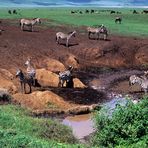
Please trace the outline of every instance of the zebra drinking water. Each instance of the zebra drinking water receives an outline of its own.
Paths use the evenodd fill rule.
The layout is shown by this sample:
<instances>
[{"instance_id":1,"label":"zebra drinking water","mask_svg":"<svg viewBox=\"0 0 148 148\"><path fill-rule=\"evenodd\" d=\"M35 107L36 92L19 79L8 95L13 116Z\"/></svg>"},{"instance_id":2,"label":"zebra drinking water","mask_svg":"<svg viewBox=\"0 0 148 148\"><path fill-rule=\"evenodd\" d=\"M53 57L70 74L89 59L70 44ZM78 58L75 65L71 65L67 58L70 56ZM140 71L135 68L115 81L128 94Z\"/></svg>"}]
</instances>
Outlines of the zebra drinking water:
<instances>
[{"instance_id":1,"label":"zebra drinking water","mask_svg":"<svg viewBox=\"0 0 148 148\"><path fill-rule=\"evenodd\" d=\"M64 71L65 72L60 72L59 75L59 81L58 85L59 87L63 87L65 82L66 82L66 87L71 80L72 82L72 73L73 67L71 66L69 66L68 70Z\"/></svg>"},{"instance_id":2,"label":"zebra drinking water","mask_svg":"<svg viewBox=\"0 0 148 148\"><path fill-rule=\"evenodd\" d=\"M33 92L32 91L31 87L32 85L32 79L24 75L21 69L18 69L16 73L16 77L19 77L20 82L21 86L21 92L24 93L22 92L26 93L26 84L28 84L30 90L29 93Z\"/></svg>"},{"instance_id":3,"label":"zebra drinking water","mask_svg":"<svg viewBox=\"0 0 148 148\"><path fill-rule=\"evenodd\" d=\"M26 19L22 19L20 20L21 30L24 30L24 26L28 26L32 28L29 29L33 32L33 26L37 23L41 23L41 22L40 18L35 18L31 20Z\"/></svg>"},{"instance_id":4,"label":"zebra drinking water","mask_svg":"<svg viewBox=\"0 0 148 148\"><path fill-rule=\"evenodd\" d=\"M31 58L28 58L26 62L25 61L25 66L27 66L27 75L31 80L32 78L32 85L35 86L35 83L36 79L35 81L36 72L35 68L34 68L32 63L31 62Z\"/></svg>"},{"instance_id":5,"label":"zebra drinking water","mask_svg":"<svg viewBox=\"0 0 148 148\"><path fill-rule=\"evenodd\" d=\"M142 78L135 75L131 75L129 78L129 83L130 85L134 85L136 83L140 85L142 90L144 90L145 93L147 93L148 87L148 79L142 77Z\"/></svg>"},{"instance_id":6,"label":"zebra drinking water","mask_svg":"<svg viewBox=\"0 0 148 148\"><path fill-rule=\"evenodd\" d=\"M57 32L56 35L56 41L59 45L59 40L62 39L62 40L66 40L66 45L68 48L69 44L69 39L73 36L75 36L76 32L77 31L74 31L69 34L66 34L62 32Z\"/></svg>"}]
</instances>

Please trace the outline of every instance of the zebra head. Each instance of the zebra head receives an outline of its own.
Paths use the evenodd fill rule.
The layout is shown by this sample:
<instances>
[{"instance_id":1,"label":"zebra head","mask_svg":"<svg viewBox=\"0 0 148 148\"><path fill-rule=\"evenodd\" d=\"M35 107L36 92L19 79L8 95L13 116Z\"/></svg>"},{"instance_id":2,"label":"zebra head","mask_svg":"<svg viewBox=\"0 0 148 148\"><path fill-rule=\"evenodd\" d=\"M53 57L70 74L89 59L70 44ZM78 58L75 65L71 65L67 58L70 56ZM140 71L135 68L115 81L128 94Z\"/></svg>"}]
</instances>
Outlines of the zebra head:
<instances>
[{"instance_id":1,"label":"zebra head","mask_svg":"<svg viewBox=\"0 0 148 148\"><path fill-rule=\"evenodd\" d=\"M27 66L31 65L31 58L28 58L26 62L25 61L25 66Z\"/></svg>"},{"instance_id":2,"label":"zebra head","mask_svg":"<svg viewBox=\"0 0 148 148\"><path fill-rule=\"evenodd\" d=\"M136 82L136 75L131 75L129 78L129 84L130 86L135 84Z\"/></svg>"},{"instance_id":3,"label":"zebra head","mask_svg":"<svg viewBox=\"0 0 148 148\"><path fill-rule=\"evenodd\" d=\"M141 78L135 75L131 75L133 76L130 76L129 81L129 85L134 85L136 83L141 84L143 79L144 78Z\"/></svg>"},{"instance_id":4,"label":"zebra head","mask_svg":"<svg viewBox=\"0 0 148 148\"><path fill-rule=\"evenodd\" d=\"M74 31L70 33L71 35L71 36L75 37L76 31Z\"/></svg>"},{"instance_id":5,"label":"zebra head","mask_svg":"<svg viewBox=\"0 0 148 148\"><path fill-rule=\"evenodd\" d=\"M20 70L19 68L16 73L16 77L18 77L22 72L21 68Z\"/></svg>"},{"instance_id":6,"label":"zebra head","mask_svg":"<svg viewBox=\"0 0 148 148\"><path fill-rule=\"evenodd\" d=\"M41 24L41 19L40 18L36 18L36 22L40 24Z\"/></svg>"},{"instance_id":7,"label":"zebra head","mask_svg":"<svg viewBox=\"0 0 148 148\"><path fill-rule=\"evenodd\" d=\"M67 71L68 69L71 73L73 69L73 66L69 65Z\"/></svg>"}]
</instances>

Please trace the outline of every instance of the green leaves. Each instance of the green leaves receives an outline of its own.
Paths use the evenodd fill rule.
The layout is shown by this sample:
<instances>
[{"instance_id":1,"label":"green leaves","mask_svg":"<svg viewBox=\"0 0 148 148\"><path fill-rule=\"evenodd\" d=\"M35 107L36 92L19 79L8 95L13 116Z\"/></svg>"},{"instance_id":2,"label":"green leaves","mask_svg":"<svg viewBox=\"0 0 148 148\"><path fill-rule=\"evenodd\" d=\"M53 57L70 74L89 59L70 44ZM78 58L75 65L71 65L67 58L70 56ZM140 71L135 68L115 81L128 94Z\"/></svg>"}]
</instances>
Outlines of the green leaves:
<instances>
[{"instance_id":1,"label":"green leaves","mask_svg":"<svg viewBox=\"0 0 148 148\"><path fill-rule=\"evenodd\" d=\"M107 117L102 114L98 112L97 112L95 116L96 126L97 130L92 142L93 145L100 145L106 147L115 147L121 145L127 146L128 148L129 144L132 148L132 145L136 146L136 144L139 145L141 144L142 146L147 144L146 141L148 138L148 97L146 95L144 100L141 100L141 102L137 104L133 104L132 102L128 102L127 106L120 106L119 104L115 110L112 115L112 118Z\"/></svg>"}]
</instances>

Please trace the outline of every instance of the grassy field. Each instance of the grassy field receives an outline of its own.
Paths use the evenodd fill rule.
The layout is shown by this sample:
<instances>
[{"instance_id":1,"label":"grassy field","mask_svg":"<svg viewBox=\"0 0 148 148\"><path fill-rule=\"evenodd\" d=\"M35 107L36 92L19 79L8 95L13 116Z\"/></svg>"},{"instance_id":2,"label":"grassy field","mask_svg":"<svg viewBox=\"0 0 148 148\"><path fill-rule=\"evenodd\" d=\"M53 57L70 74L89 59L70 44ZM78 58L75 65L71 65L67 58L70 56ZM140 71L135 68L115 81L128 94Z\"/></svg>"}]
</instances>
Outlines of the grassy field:
<instances>
[{"instance_id":1,"label":"grassy field","mask_svg":"<svg viewBox=\"0 0 148 148\"><path fill-rule=\"evenodd\" d=\"M28 111L26 111L18 106L8 105L1 105L0 108L0 148L21 148L19 147L28 148L77 148L83 147L77 144L74 144L77 140L73 137L72 132L69 128L55 121L48 119L38 118L34 118L30 116Z\"/></svg>"},{"instance_id":2,"label":"grassy field","mask_svg":"<svg viewBox=\"0 0 148 148\"><path fill-rule=\"evenodd\" d=\"M55 26L58 25L64 25L85 26L96 26L102 24L103 24L109 29L109 33L112 34L118 34L130 36L148 36L148 15L146 14L141 14L142 9L138 9L136 10L140 13L138 14L132 14L133 9L128 9L120 8L122 9L116 8L113 10L121 12L121 14L110 14L110 12L101 10L112 10L114 9L106 8L94 8L100 13L90 14L84 14L86 13L81 14L77 13L78 14L71 14L70 11L75 9L73 8L43 8L25 9L17 9L18 14L17 15L13 14L8 14L8 9L2 9L1 7L0 12L0 18L5 19L12 19L29 18L33 18L38 17L46 19L47 20L44 20L42 25L50 26L51 25ZM114 20L116 16L120 16L124 19L123 20L122 24L115 24ZM85 10L85 8L78 8L75 10L81 10L83 13ZM89 10L91 9L90 7Z\"/></svg>"}]
</instances>

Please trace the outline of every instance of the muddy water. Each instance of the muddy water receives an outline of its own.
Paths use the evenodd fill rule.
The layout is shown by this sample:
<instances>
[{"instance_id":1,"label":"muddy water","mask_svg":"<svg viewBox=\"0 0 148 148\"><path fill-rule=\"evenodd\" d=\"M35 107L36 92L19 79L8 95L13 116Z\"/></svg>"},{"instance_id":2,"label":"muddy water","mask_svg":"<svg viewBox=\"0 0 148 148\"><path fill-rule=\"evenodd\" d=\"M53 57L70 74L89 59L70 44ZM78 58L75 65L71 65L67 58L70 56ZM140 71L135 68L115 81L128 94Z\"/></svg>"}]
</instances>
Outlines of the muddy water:
<instances>
[{"instance_id":1,"label":"muddy water","mask_svg":"<svg viewBox=\"0 0 148 148\"><path fill-rule=\"evenodd\" d=\"M73 133L78 139L82 139L86 136L87 136L95 131L94 126L94 124L91 118L91 114L87 114L83 115L79 115L73 116L68 117L63 120L63 124L71 127L73 131Z\"/></svg>"},{"instance_id":2,"label":"muddy water","mask_svg":"<svg viewBox=\"0 0 148 148\"><path fill-rule=\"evenodd\" d=\"M70 116L68 117L63 120L63 124L68 126L72 128L73 132L73 133L77 139L81 139L80 140L84 138L84 137L89 135L95 131L93 119L92 121L92 115L90 114L84 114L86 115L82 115ZM113 112L117 105L118 104L119 106L119 104L123 106L126 106L127 100L125 98L121 97L117 98L118 97L114 98L110 101L102 105L102 109L100 109L104 112L105 110L106 115L111 117L112 116L112 112Z\"/></svg>"}]
</instances>

